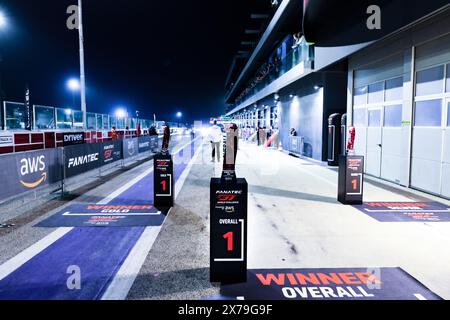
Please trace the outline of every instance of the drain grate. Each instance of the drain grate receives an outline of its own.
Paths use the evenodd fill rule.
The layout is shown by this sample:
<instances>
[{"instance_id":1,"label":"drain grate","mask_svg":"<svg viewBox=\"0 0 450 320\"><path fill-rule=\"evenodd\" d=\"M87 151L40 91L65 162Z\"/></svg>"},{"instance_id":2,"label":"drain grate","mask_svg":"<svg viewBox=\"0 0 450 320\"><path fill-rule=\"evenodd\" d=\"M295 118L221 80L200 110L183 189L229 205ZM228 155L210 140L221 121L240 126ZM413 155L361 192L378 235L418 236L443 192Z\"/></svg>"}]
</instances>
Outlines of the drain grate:
<instances>
[{"instance_id":1,"label":"drain grate","mask_svg":"<svg viewBox=\"0 0 450 320\"><path fill-rule=\"evenodd\" d=\"M15 224L0 224L0 229L7 229L11 228L15 226Z\"/></svg>"}]
</instances>

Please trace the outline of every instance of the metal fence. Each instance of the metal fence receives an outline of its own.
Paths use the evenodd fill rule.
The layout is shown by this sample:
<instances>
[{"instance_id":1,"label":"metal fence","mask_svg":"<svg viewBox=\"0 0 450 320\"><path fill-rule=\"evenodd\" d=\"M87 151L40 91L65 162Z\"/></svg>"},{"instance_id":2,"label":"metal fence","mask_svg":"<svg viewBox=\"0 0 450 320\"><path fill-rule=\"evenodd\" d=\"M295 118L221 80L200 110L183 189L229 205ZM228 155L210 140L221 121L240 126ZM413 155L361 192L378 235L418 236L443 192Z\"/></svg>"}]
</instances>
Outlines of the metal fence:
<instances>
[{"instance_id":1,"label":"metal fence","mask_svg":"<svg viewBox=\"0 0 450 320\"><path fill-rule=\"evenodd\" d=\"M138 138L116 141L84 144L69 146L62 148L51 149L35 151L4 155L0 156L0 177L3 187L0 196L0 203L10 200L25 193L38 190L59 183L63 189L66 179L72 178L96 169L100 169L108 165L136 157L145 153L156 152L160 149L160 140L158 136L144 136Z\"/></svg>"},{"instance_id":2,"label":"metal fence","mask_svg":"<svg viewBox=\"0 0 450 320\"><path fill-rule=\"evenodd\" d=\"M303 156L304 154L304 148L305 142L304 137L297 137L291 136L290 139L289 148L289 152L296 155Z\"/></svg>"},{"instance_id":3,"label":"metal fence","mask_svg":"<svg viewBox=\"0 0 450 320\"><path fill-rule=\"evenodd\" d=\"M24 103L20 103L4 101L0 110L1 118L0 130L25 130L31 120L33 130L52 130L56 129L71 130L83 129L83 116L82 111L68 108L61 108L49 106L37 105L33 105L30 118L28 115L27 109ZM155 124L153 120L133 118L125 118L96 113L88 113L86 114L87 122L86 129L99 131L104 130L110 130L114 127L119 130L132 129L137 129L138 123L142 129L149 129L152 125L160 126L159 121Z\"/></svg>"}]
</instances>

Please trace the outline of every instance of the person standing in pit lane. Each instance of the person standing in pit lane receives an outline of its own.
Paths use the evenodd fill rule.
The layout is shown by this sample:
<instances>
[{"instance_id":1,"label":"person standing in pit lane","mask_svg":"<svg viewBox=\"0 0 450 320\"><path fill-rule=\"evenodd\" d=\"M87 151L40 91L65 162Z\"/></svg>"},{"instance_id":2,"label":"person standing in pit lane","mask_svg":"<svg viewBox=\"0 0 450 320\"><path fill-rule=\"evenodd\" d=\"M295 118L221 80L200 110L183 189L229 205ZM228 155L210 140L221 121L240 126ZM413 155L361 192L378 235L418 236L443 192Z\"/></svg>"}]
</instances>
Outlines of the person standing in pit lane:
<instances>
[{"instance_id":1,"label":"person standing in pit lane","mask_svg":"<svg viewBox=\"0 0 450 320\"><path fill-rule=\"evenodd\" d=\"M220 162L220 149L221 143L223 139L223 136L221 128L217 125L217 121L214 121L214 123L212 127L211 127L209 131L208 138L211 143L212 149L212 161L210 162L215 162L215 156L217 156L217 162Z\"/></svg>"}]
</instances>

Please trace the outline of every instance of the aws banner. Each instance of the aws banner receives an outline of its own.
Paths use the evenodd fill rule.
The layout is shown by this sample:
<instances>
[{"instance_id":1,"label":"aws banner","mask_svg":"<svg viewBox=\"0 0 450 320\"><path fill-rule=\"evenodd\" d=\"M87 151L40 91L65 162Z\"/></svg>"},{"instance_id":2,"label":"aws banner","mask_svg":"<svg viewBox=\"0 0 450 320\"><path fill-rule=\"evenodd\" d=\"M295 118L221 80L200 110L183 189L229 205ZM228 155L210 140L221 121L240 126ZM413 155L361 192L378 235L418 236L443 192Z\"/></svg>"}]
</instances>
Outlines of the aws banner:
<instances>
[{"instance_id":1,"label":"aws banner","mask_svg":"<svg viewBox=\"0 0 450 320\"><path fill-rule=\"evenodd\" d=\"M64 148L65 158L65 162L64 166L65 170L65 177L67 178L75 176L97 168L101 165L101 151L103 151L102 144L96 143L91 144L87 144L71 146Z\"/></svg>"},{"instance_id":2,"label":"aws banner","mask_svg":"<svg viewBox=\"0 0 450 320\"><path fill-rule=\"evenodd\" d=\"M42 187L62 180L62 153L61 149L50 149L45 150L23 153L1 156L0 159L1 164L0 169L0 180L2 183L2 190L0 193L0 200L4 200L16 195Z\"/></svg>"}]
</instances>

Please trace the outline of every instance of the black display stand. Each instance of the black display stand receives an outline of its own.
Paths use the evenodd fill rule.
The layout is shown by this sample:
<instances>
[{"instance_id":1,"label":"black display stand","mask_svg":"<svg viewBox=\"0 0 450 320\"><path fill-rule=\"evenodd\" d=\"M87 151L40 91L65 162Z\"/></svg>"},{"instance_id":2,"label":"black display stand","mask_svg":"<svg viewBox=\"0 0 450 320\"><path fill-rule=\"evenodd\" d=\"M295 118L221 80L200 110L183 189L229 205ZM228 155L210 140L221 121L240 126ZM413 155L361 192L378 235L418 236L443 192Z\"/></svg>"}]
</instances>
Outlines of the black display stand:
<instances>
[{"instance_id":1,"label":"black display stand","mask_svg":"<svg viewBox=\"0 0 450 320\"><path fill-rule=\"evenodd\" d=\"M363 204L364 182L364 156L342 155L339 158L339 168L338 191L338 201L343 204L354 205Z\"/></svg>"},{"instance_id":2,"label":"black display stand","mask_svg":"<svg viewBox=\"0 0 450 320\"><path fill-rule=\"evenodd\" d=\"M248 185L246 179L237 179L233 172L224 172L222 178L211 178L210 210L211 214L210 225L210 282L235 283L246 282L247 278L247 217L248 195Z\"/></svg>"},{"instance_id":3,"label":"black display stand","mask_svg":"<svg viewBox=\"0 0 450 320\"><path fill-rule=\"evenodd\" d=\"M171 208L174 204L174 194L175 190L174 179L173 160L172 156L167 152L163 152L158 154L154 158L154 203L155 207L163 211Z\"/></svg>"}]
</instances>

